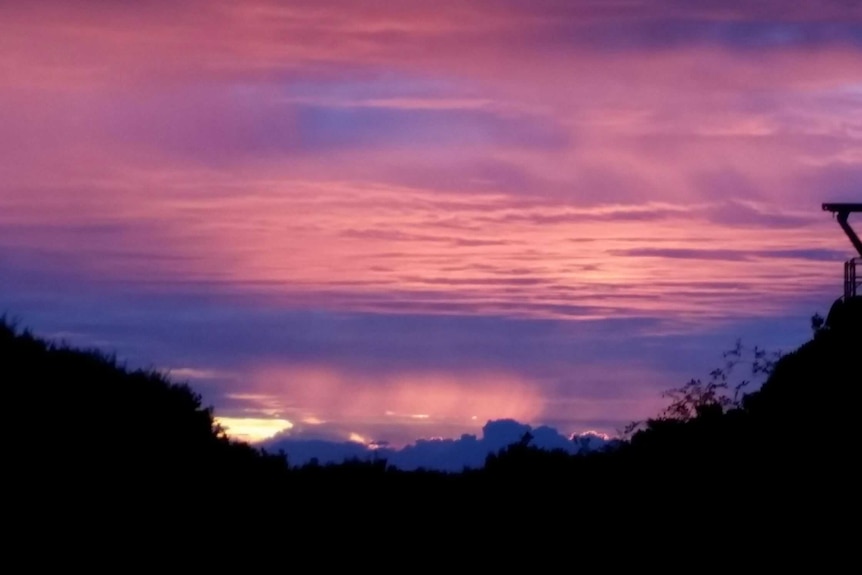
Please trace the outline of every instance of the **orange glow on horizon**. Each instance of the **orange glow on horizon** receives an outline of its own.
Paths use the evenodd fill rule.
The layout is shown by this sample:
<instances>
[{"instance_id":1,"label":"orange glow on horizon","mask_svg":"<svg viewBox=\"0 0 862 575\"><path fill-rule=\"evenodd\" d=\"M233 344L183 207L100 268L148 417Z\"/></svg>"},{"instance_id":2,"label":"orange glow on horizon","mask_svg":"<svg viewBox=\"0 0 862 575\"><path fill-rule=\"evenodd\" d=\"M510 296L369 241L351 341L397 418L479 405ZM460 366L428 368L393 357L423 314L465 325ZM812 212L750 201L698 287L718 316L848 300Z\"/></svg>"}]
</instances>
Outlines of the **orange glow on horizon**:
<instances>
[{"instance_id":1,"label":"orange glow on horizon","mask_svg":"<svg viewBox=\"0 0 862 575\"><path fill-rule=\"evenodd\" d=\"M273 418L221 417L217 415L214 419L216 424L224 428L225 432L231 437L252 443L259 442L270 438L280 433L293 428L293 424L289 420Z\"/></svg>"},{"instance_id":2,"label":"orange glow on horizon","mask_svg":"<svg viewBox=\"0 0 862 575\"><path fill-rule=\"evenodd\" d=\"M370 442L362 436L354 432L351 432L348 437L349 442L359 443L365 445L366 445Z\"/></svg>"},{"instance_id":3,"label":"orange glow on horizon","mask_svg":"<svg viewBox=\"0 0 862 575\"><path fill-rule=\"evenodd\" d=\"M511 361L495 348L471 356L475 339L452 342L448 331L427 355L420 327L388 348L370 346L367 358L338 329L341 316L368 318L370 340L383 315L462 325L542 323L542 330L638 329L637 337L677 335L715 337L720 328L785 318L840 294L842 262L854 252L819 206L822 201L857 201L862 174L862 56L859 15L840 3L722 7L720 3L456 0L364 2L360 0L120 3L47 1L0 3L0 267L14 277L6 300L47 318L55 308L79 319L111 302L127 349L159 350L158 329L131 337L156 304L171 309L170 320L205 330L221 322L239 325L250 316L327 315L326 322L291 323L292 332L260 333L290 343L228 357L228 347L202 351L188 340L160 353L177 379L200 385L233 410L217 420L234 436L256 441L281 433L357 437L365 444L418 434L474 432L488 420L555 421L565 411L596 422L650 412L652 392L664 383L648 349L622 350L599 361L584 351L575 370L556 349L545 366L541 349ZM528 331L499 334L513 349ZM202 356L217 367L184 355L190 349Z\"/></svg>"}]
</instances>

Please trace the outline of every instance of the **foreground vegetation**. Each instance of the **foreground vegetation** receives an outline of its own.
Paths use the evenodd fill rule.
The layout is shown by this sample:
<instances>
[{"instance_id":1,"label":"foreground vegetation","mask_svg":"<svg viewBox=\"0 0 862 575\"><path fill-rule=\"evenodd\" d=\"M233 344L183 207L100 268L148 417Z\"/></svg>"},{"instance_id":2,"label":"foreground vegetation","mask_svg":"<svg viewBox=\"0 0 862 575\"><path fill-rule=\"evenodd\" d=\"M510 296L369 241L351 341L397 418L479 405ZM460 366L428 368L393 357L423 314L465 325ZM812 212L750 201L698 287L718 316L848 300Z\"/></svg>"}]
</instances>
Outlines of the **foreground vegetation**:
<instances>
[{"instance_id":1,"label":"foreground vegetation","mask_svg":"<svg viewBox=\"0 0 862 575\"><path fill-rule=\"evenodd\" d=\"M754 366L770 376L760 389L732 400L725 371L716 371L708 382L694 381L672 394L673 403L666 412L641 424L612 451L574 456L532 448L528 438L488 457L484 468L456 474L399 471L380 461L291 468L282 455L266 453L225 437L195 391L156 372L128 370L106 355L50 343L0 322L0 355L6 399L4 443L8 484L24 524L59 530L86 515L112 527L145 524L213 526L228 515L250 522L286 516L306 534L324 536L330 529L367 531L369 518L386 518L385 524L399 529L440 520L454 531L478 527L500 529L513 522L579 517L611 524L637 513L683 517L733 513L787 514L790 500L794 511L841 513L859 478L857 433L862 324L856 319L837 328L818 327L812 340L772 365L759 354Z\"/></svg>"}]
</instances>

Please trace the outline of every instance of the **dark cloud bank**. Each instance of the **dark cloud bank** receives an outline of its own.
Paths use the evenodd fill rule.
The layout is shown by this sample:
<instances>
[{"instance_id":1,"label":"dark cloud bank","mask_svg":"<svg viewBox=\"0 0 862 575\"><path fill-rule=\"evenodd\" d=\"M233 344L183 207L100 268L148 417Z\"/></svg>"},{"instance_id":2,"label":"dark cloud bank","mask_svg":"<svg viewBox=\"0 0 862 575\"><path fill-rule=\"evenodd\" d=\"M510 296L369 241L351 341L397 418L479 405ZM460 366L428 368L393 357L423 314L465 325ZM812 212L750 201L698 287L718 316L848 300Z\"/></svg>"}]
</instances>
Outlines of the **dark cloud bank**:
<instances>
[{"instance_id":1,"label":"dark cloud bank","mask_svg":"<svg viewBox=\"0 0 862 575\"><path fill-rule=\"evenodd\" d=\"M355 442L340 442L323 439L310 439L299 436L278 436L263 443L262 447L271 452L283 450L292 466L303 465L316 458L319 463L340 463L347 459L358 458L364 460L375 458L386 459L389 464L403 470L429 469L447 471L461 471L465 468L479 468L483 466L487 455L519 441L528 433L532 436L531 445L548 450L561 449L571 454L602 449L613 444L615 440L593 432L587 432L569 437L560 434L556 429L546 426L533 427L510 419L487 421L482 430L482 437L466 434L457 439L421 439L401 449L392 449L381 443L374 448Z\"/></svg>"}]
</instances>

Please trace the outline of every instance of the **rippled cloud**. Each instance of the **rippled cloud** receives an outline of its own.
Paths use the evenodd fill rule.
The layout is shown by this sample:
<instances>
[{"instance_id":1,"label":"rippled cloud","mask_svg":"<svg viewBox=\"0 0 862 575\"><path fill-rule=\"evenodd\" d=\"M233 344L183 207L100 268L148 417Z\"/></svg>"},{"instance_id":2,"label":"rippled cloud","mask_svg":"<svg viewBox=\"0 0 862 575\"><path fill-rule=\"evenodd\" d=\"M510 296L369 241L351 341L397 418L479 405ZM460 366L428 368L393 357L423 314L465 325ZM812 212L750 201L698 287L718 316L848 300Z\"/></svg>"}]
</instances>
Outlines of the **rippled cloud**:
<instances>
[{"instance_id":1,"label":"rippled cloud","mask_svg":"<svg viewBox=\"0 0 862 575\"><path fill-rule=\"evenodd\" d=\"M263 430L262 417L299 427L320 420L342 434L406 443L413 435L474 433L483 419L509 417L571 431L611 431L620 421L646 413L659 389L678 384L679 345L692 345L701 354L740 335L765 337L777 345L804 338L806 315L825 308L840 290L841 260L853 253L819 202L859 200L862 176L862 13L853 2L594 2L583 0L394 2L152 0L130 3L84 1L0 2L0 311L83 342L107 345L195 380L233 423L244 417ZM716 355L701 355L683 368L702 369Z\"/></svg>"}]
</instances>

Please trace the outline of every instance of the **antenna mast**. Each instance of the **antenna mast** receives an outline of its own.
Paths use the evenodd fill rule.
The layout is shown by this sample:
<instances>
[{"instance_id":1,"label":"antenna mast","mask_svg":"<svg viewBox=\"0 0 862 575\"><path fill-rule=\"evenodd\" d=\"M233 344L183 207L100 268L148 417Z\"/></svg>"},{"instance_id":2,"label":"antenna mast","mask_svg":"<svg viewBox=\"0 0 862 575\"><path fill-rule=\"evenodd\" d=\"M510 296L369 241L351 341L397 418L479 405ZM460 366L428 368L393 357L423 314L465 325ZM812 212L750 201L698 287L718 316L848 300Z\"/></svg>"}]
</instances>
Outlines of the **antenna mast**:
<instances>
[{"instance_id":1,"label":"antenna mast","mask_svg":"<svg viewBox=\"0 0 862 575\"><path fill-rule=\"evenodd\" d=\"M862 284L856 273L856 266L858 261L862 260L862 241L850 225L848 220L851 213L858 213L862 212L862 203L823 203L822 209L837 215L837 220L842 229L848 237L858 253L859 258L852 258L845 263L845 271L844 296L845 300L856 297L860 289L860 284Z\"/></svg>"}]
</instances>

